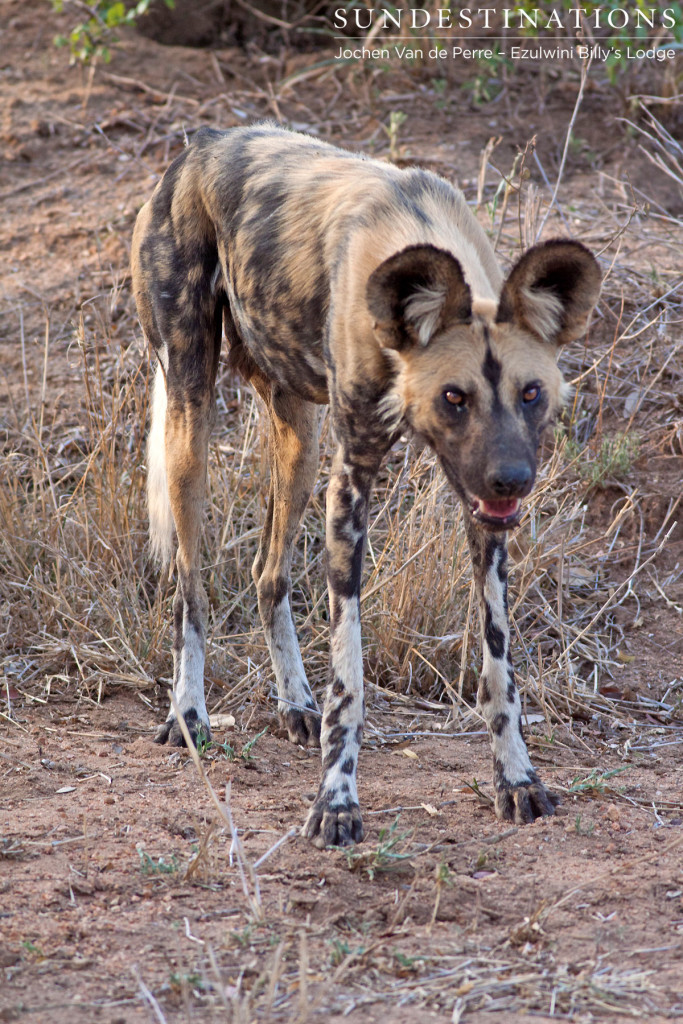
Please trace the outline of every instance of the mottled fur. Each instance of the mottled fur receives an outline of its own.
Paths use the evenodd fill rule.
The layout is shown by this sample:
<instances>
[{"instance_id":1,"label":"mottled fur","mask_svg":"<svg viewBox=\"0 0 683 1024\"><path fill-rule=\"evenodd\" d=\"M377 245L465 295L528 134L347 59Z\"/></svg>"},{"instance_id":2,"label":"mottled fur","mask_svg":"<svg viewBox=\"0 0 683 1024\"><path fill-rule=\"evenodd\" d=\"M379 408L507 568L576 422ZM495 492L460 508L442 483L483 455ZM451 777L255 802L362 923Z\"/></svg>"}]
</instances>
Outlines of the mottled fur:
<instances>
[{"instance_id":1,"label":"mottled fur","mask_svg":"<svg viewBox=\"0 0 683 1024\"><path fill-rule=\"evenodd\" d=\"M270 411L271 481L265 527L253 568L259 607L277 681L280 714L293 741L322 745L323 779L303 831L318 845L359 841L363 834L356 787L356 770L364 717L359 598L371 487L384 455L401 431L412 430L433 448L463 505L480 609L484 657L478 700L492 739L497 815L523 822L553 811L555 800L534 774L522 735L519 699L513 676L507 606L506 531L517 523L520 501L533 487L539 438L562 406L564 387L556 362L556 347L582 334L598 295L600 276L594 258L579 244L556 239L524 254L504 281L487 239L456 188L427 171L395 167L349 154L312 138L265 124L223 132L202 129L171 166L137 219L132 255L133 285L143 328L159 359L148 450L149 500L153 549L168 561L176 531L178 584L174 605L174 690L192 732L209 729L202 685L207 604L199 573L199 535L215 380L223 331L230 347L229 362L253 383ZM322 720L305 675L290 607L292 545L317 472L317 404L329 403L337 446L327 498L327 568L331 616L330 673ZM158 741L183 742L172 713L158 732Z\"/></svg>"}]
</instances>

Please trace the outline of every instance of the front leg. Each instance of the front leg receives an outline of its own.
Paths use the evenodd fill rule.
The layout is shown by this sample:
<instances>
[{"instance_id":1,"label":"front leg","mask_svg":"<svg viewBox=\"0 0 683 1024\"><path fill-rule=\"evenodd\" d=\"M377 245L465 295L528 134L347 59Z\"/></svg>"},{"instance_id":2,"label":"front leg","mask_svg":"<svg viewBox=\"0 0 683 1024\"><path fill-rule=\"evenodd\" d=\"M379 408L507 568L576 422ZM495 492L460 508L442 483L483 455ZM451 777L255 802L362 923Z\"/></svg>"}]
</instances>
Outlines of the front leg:
<instances>
[{"instance_id":1,"label":"front leg","mask_svg":"<svg viewBox=\"0 0 683 1024\"><path fill-rule=\"evenodd\" d=\"M363 839L363 829L357 794L356 771L365 714L360 622L360 589L367 524L368 502L373 474L352 468L345 464L340 450L334 460L327 496L326 540L331 642L329 678L322 721L322 775L318 793L302 831L318 847L350 845Z\"/></svg>"},{"instance_id":2,"label":"front leg","mask_svg":"<svg viewBox=\"0 0 683 1024\"><path fill-rule=\"evenodd\" d=\"M500 819L522 823L531 821L542 815L552 815L558 800L557 796L545 789L532 766L522 732L521 705L514 677L510 648L507 595L507 538L505 533L489 534L468 520L467 531L479 604L483 649L483 663L478 692L478 703L488 729L492 748L496 814Z\"/></svg>"}]
</instances>

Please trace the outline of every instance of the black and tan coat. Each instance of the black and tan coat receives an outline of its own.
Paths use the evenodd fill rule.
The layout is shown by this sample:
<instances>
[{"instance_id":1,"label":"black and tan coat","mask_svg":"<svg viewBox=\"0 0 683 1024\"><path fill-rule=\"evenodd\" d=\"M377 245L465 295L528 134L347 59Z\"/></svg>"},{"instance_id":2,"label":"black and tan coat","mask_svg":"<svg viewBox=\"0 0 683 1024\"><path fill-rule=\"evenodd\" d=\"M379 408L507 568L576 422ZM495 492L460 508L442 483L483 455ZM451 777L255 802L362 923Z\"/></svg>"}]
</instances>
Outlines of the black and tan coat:
<instances>
[{"instance_id":1,"label":"black and tan coat","mask_svg":"<svg viewBox=\"0 0 683 1024\"><path fill-rule=\"evenodd\" d=\"M208 728L203 679L207 601L200 579L199 542L216 374L223 331L230 347L230 362L251 381L269 408L272 471L265 527L253 568L259 607L277 681L280 714L293 741L322 747L322 779L303 832L318 845L350 843L364 836L355 781L364 717L359 599L371 487L384 455L400 434L411 429L432 447L463 505L481 615L484 658L478 697L492 743L497 814L506 820L525 821L552 812L556 800L541 784L531 764L521 730L520 702L513 676L507 606L506 531L518 523L521 501L533 488L540 435L562 407L564 384L556 363L557 347L581 335L597 299L601 279L595 260L583 246L567 240L549 241L526 252L504 280L490 245L458 190L429 172L364 159L273 125L263 124L227 131L201 130L169 169L137 219L132 258L134 291L143 328L158 357L148 455L149 501L153 547L165 562L172 557L176 533L178 585L174 603L174 691L192 733ZM317 406L328 402L337 445L327 497L326 547L331 623L330 670L322 720L302 663L290 606L292 546L317 473ZM172 712L156 737L160 742L183 743Z\"/></svg>"}]
</instances>

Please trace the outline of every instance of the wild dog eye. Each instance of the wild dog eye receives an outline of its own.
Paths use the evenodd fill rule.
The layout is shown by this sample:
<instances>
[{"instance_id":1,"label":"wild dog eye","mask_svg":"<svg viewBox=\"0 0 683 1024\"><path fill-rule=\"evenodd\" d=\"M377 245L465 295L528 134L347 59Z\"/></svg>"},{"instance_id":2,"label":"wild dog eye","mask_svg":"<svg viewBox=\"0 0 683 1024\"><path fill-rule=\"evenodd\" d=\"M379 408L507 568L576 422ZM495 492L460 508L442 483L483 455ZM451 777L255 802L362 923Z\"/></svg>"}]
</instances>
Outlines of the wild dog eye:
<instances>
[{"instance_id":1,"label":"wild dog eye","mask_svg":"<svg viewBox=\"0 0 683 1024\"><path fill-rule=\"evenodd\" d=\"M448 388L443 393L443 397L445 402L450 405L460 409L464 408L466 404L466 396L459 388Z\"/></svg>"},{"instance_id":2,"label":"wild dog eye","mask_svg":"<svg viewBox=\"0 0 683 1024\"><path fill-rule=\"evenodd\" d=\"M534 383L526 386L522 393L522 401L528 405L534 405L538 400L541 393L541 385Z\"/></svg>"}]
</instances>

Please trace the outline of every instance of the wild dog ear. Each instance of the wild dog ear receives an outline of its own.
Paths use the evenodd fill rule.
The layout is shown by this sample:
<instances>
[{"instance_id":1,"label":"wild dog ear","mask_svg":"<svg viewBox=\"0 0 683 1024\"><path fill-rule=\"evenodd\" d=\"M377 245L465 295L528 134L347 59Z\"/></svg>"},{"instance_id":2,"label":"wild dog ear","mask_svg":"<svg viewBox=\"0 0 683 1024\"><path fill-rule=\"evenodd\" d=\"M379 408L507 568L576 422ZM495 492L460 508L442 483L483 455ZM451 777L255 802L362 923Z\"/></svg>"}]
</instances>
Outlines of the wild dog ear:
<instances>
[{"instance_id":1,"label":"wild dog ear","mask_svg":"<svg viewBox=\"0 0 683 1024\"><path fill-rule=\"evenodd\" d=\"M366 292L368 307L375 320L374 330L382 346L399 350L418 344L425 346L437 331L450 322L468 322L471 318L471 292L465 280L460 264L450 253L430 245L413 245L388 258L369 277Z\"/></svg>"},{"instance_id":2,"label":"wild dog ear","mask_svg":"<svg viewBox=\"0 0 683 1024\"><path fill-rule=\"evenodd\" d=\"M556 239L535 246L528 250L512 268L503 286L496 318L497 323L513 322L529 330L541 339L559 346L580 337L586 329L588 318L597 302L601 283L601 274L596 260L587 248L578 242Z\"/></svg>"}]
</instances>

